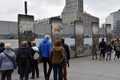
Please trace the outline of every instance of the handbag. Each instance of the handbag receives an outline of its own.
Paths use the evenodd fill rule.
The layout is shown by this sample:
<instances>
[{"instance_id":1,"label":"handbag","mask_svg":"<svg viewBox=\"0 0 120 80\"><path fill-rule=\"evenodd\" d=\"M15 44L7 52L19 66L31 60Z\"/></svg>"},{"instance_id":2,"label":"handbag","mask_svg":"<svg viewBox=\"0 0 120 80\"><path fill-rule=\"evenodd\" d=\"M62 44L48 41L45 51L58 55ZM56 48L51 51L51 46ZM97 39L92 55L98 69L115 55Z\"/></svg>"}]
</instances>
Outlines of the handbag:
<instances>
[{"instance_id":1,"label":"handbag","mask_svg":"<svg viewBox=\"0 0 120 80\"><path fill-rule=\"evenodd\" d=\"M15 61L12 59L14 58L11 58L8 54L7 55L5 51L4 53L7 57L13 64L15 70L17 67Z\"/></svg>"},{"instance_id":2,"label":"handbag","mask_svg":"<svg viewBox=\"0 0 120 80\"><path fill-rule=\"evenodd\" d=\"M37 58L38 63L42 63L42 58L39 54L38 60Z\"/></svg>"}]
</instances>

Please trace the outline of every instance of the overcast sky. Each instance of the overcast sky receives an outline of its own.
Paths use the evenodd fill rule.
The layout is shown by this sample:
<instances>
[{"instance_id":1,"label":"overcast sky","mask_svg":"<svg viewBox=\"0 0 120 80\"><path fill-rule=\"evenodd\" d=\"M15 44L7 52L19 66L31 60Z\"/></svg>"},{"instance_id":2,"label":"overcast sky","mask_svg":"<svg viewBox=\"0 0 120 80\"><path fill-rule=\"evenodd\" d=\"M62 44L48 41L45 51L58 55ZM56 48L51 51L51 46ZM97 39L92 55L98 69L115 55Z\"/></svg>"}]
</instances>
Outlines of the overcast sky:
<instances>
[{"instance_id":1,"label":"overcast sky","mask_svg":"<svg viewBox=\"0 0 120 80\"><path fill-rule=\"evenodd\" d=\"M36 19L40 19L54 16L61 15L61 11L62 12L65 5L65 0L27 0L28 8L28 14L33 15L34 15L35 19L36 21ZM100 18L100 23L104 23L105 22L105 18L111 13L117 11L120 7L120 0L84 0L84 11L85 11L90 14ZM26 0L0 0L0 20L9 21L17 21L17 15L20 14L24 14L24 1Z\"/></svg>"}]
</instances>

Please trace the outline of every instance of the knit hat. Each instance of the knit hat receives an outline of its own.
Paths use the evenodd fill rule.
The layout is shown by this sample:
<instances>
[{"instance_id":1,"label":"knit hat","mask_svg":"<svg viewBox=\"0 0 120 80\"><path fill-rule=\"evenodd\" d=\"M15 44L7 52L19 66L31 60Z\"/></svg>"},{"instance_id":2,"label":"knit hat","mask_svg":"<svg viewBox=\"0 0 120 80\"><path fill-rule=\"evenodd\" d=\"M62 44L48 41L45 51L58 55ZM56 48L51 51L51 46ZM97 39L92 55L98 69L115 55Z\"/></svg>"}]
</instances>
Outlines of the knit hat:
<instances>
[{"instance_id":1,"label":"knit hat","mask_svg":"<svg viewBox=\"0 0 120 80\"><path fill-rule=\"evenodd\" d=\"M51 37L49 35L45 35L44 38L49 39Z\"/></svg>"}]
</instances>

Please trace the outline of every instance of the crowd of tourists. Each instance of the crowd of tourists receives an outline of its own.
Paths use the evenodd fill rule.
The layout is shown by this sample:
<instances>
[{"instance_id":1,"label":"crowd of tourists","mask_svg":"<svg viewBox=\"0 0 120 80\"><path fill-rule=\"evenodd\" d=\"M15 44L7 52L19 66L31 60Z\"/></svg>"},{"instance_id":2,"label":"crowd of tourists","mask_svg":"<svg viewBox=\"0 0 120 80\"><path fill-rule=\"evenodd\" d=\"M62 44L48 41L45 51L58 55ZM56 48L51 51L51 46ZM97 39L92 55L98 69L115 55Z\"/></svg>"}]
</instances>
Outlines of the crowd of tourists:
<instances>
[{"instance_id":1,"label":"crowd of tourists","mask_svg":"<svg viewBox=\"0 0 120 80\"><path fill-rule=\"evenodd\" d=\"M99 60L104 59L107 61L109 60L110 62L111 58L111 54L114 53L115 53L114 56L114 60L117 59L119 59L120 57L120 37L117 37L116 39L110 42L111 41L107 42L105 41L103 37L102 40L100 42L98 46L95 44L94 44L92 48L93 48L92 57L93 61L94 59L98 59L99 56ZM99 50L99 54L98 52Z\"/></svg>"},{"instance_id":2,"label":"crowd of tourists","mask_svg":"<svg viewBox=\"0 0 120 80\"><path fill-rule=\"evenodd\" d=\"M17 69L18 75L19 75L18 79L20 80L24 80L35 79L39 78L40 74L39 73L39 64L43 63L43 69L44 79L46 80L50 80L51 71L53 70L53 79L56 80L67 80L67 67L69 67L70 54L69 47L66 43L65 45L65 39L61 38L57 40L52 43L50 40L50 36L49 35L45 35L45 37L40 42L38 46L36 46L36 42L34 41L22 41L19 47L15 50L13 50L11 44L9 43L0 42L0 68L1 80L12 80L12 74L15 69ZM104 59L108 61L109 60L110 62L111 58L111 53L112 55L113 51L115 52L114 59L119 59L120 57L120 38L118 37L117 36L116 40L110 42L106 42L103 37L98 47L96 44L93 44L92 49L92 60L100 58L99 59L99 60ZM100 49L100 53L98 55L97 51L99 51ZM38 60L41 58L41 61Z\"/></svg>"},{"instance_id":3,"label":"crowd of tourists","mask_svg":"<svg viewBox=\"0 0 120 80\"><path fill-rule=\"evenodd\" d=\"M14 51L12 48L11 44L9 43L0 42L0 68L1 80L13 80L12 78L12 74L15 69L17 69L18 75L19 75L18 79L20 80L24 80L35 79L39 78L40 74L39 73L39 65L37 64L40 64L38 60L41 56L41 63L43 64L43 68L44 78L46 80L50 80L51 71L53 70L53 79L56 80L67 80L67 64L69 65L70 54L69 47L65 42L63 38L61 38L58 40L54 41L54 43L51 43L49 35L45 35L44 39L41 41L40 42L38 46L36 46L36 42L34 41L22 41L19 48L18 48Z\"/></svg>"}]
</instances>

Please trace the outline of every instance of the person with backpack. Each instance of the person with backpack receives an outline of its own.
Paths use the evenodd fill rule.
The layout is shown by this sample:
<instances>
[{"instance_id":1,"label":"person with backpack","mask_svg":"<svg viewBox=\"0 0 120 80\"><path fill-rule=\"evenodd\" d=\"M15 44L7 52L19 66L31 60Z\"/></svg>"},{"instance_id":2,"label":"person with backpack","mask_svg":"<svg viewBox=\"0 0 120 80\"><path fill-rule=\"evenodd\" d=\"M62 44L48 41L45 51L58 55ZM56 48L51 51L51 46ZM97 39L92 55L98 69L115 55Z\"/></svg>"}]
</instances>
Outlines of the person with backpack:
<instances>
[{"instance_id":1,"label":"person with backpack","mask_svg":"<svg viewBox=\"0 0 120 80\"><path fill-rule=\"evenodd\" d=\"M19 75L19 80L29 80L29 73L31 73L33 64L33 58L32 54L31 49L28 45L28 41L23 41L22 40L21 45L18 49L16 55L16 60L18 68L18 73L20 76Z\"/></svg>"},{"instance_id":2,"label":"person with backpack","mask_svg":"<svg viewBox=\"0 0 120 80\"><path fill-rule=\"evenodd\" d=\"M15 53L11 50L11 44L10 43L6 43L5 45L5 49L0 55L0 66L1 76L1 80L12 80L11 78L13 77L11 77L14 69L16 69L16 57ZM5 79L5 78L6 78L7 79Z\"/></svg>"},{"instance_id":3,"label":"person with backpack","mask_svg":"<svg viewBox=\"0 0 120 80\"><path fill-rule=\"evenodd\" d=\"M63 80L67 80L67 63L69 68L69 66L70 54L69 47L66 43L65 45L65 40L66 39L62 38L60 40L64 49L65 49L66 55L65 53L66 58L63 62Z\"/></svg>"},{"instance_id":4,"label":"person with backpack","mask_svg":"<svg viewBox=\"0 0 120 80\"><path fill-rule=\"evenodd\" d=\"M105 43L104 38L101 39L103 40L99 43L100 55L100 61L101 59L101 58L105 59L105 54L106 42Z\"/></svg>"},{"instance_id":5,"label":"person with backpack","mask_svg":"<svg viewBox=\"0 0 120 80\"><path fill-rule=\"evenodd\" d=\"M43 72L44 72L44 77L45 77L45 80L49 80L50 74L51 74L52 66L50 60L49 60L50 54L52 49L52 43L49 40L50 39L50 36L49 35L45 35L44 39L40 42L39 46L38 46L39 54L42 57L42 63L43 63ZM47 64L48 64L49 68L47 68ZM48 69L48 70L47 70Z\"/></svg>"}]
</instances>

